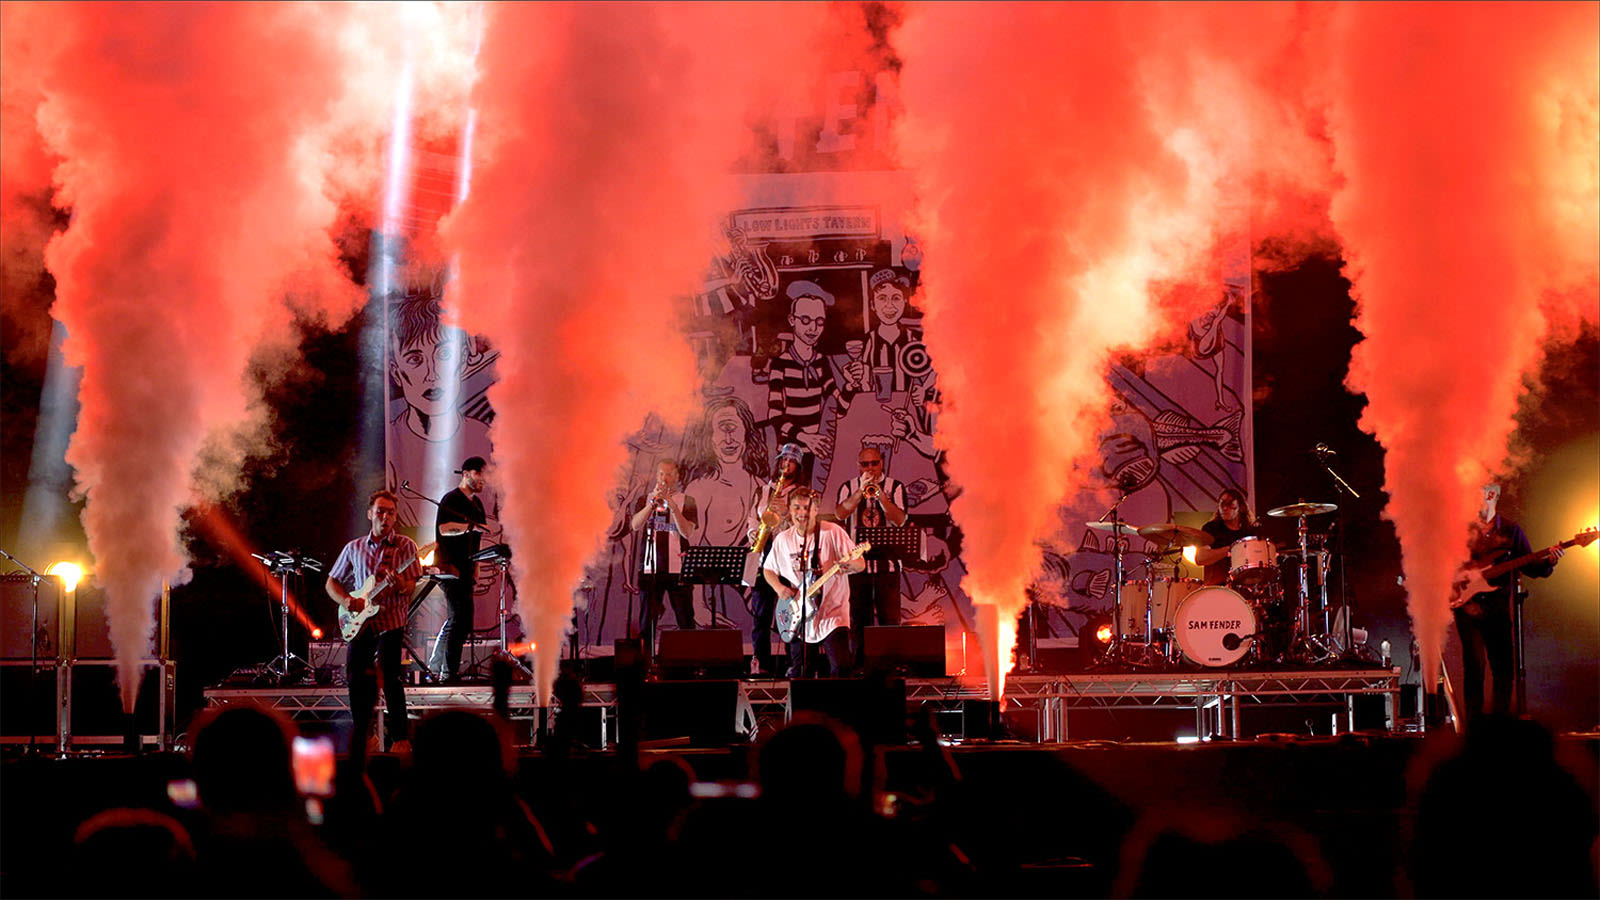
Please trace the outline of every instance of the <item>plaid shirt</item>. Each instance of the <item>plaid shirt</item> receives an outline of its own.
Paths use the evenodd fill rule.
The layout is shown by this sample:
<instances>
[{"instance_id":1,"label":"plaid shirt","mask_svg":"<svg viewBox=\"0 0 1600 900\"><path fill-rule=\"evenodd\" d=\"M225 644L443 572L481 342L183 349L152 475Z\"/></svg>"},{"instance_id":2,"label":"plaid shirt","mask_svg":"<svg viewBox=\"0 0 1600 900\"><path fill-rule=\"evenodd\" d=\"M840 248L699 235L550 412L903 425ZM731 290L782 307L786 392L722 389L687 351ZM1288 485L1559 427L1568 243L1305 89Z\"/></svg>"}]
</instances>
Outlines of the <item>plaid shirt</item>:
<instances>
[{"instance_id":1,"label":"plaid shirt","mask_svg":"<svg viewBox=\"0 0 1600 900\"><path fill-rule=\"evenodd\" d=\"M347 591L354 591L383 565L420 578L422 568L417 560L417 545L409 537L391 532L384 540L376 541L368 534L346 543L328 576L343 585ZM397 594L392 584L375 598L368 598L368 602L376 599L381 609L367 626L380 633L406 626L411 598ZM409 565L397 569L397 564L408 561Z\"/></svg>"}]
</instances>

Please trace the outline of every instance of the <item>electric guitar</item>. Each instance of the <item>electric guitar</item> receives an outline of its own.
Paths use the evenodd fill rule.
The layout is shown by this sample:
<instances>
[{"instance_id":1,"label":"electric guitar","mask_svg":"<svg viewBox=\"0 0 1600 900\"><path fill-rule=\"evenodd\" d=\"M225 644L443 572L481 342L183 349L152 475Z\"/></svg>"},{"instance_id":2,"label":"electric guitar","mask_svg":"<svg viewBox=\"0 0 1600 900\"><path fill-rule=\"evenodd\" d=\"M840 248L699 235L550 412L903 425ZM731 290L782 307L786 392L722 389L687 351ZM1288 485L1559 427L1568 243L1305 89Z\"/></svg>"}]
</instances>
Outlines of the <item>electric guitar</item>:
<instances>
[{"instance_id":1,"label":"electric guitar","mask_svg":"<svg viewBox=\"0 0 1600 900\"><path fill-rule=\"evenodd\" d=\"M857 545L850 553L838 560L813 581L804 593L798 592L792 597L786 600L780 598L774 613L774 621L780 638L786 642L794 640L802 615L801 602L805 603L806 618L814 617L819 604L813 602L828 581L839 574L845 564L859 559L872 548L868 541Z\"/></svg>"},{"instance_id":2,"label":"electric guitar","mask_svg":"<svg viewBox=\"0 0 1600 900\"><path fill-rule=\"evenodd\" d=\"M360 632L365 623L377 614L381 607L375 600L392 585L393 576L379 581L374 573L368 577L357 590L350 592L351 598L364 600L366 605L358 612L352 612L345 606L341 606L338 615L341 638L347 642L352 641ZM401 564L395 567L396 572L405 570L420 558L428 556L436 550L438 542L432 542L420 548Z\"/></svg>"},{"instance_id":3,"label":"electric guitar","mask_svg":"<svg viewBox=\"0 0 1600 900\"><path fill-rule=\"evenodd\" d=\"M1464 566L1458 571L1452 583L1452 592L1449 603L1450 609L1458 609L1470 602L1476 595L1493 590L1490 581L1507 573L1543 560L1556 548L1565 549L1575 546L1587 546L1600 538L1600 529L1591 528L1577 533L1573 539L1561 542L1549 548L1533 552L1498 564L1475 567L1470 565Z\"/></svg>"}]
</instances>

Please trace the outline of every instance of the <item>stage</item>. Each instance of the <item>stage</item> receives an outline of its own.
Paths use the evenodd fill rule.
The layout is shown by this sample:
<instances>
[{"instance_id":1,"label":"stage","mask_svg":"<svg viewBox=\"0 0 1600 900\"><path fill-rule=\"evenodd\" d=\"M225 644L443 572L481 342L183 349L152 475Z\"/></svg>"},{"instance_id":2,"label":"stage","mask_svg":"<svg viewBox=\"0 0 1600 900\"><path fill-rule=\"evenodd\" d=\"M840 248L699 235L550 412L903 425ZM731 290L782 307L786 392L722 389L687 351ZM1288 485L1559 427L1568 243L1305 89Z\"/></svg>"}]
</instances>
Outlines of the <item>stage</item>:
<instances>
[{"instance_id":1,"label":"stage","mask_svg":"<svg viewBox=\"0 0 1600 900\"><path fill-rule=\"evenodd\" d=\"M1180 736L1197 740L1234 739L1247 735L1242 724L1252 710L1287 709L1326 714L1327 731L1318 726L1312 733L1328 736L1357 730L1358 697L1381 700L1381 730L1392 733L1408 730L1402 715L1399 669L1333 667L1318 669L1009 675L1002 714L1013 730L1037 743L1056 743L1105 735L1074 732L1073 721L1094 713L1138 710L1189 713L1180 727L1193 729ZM328 722L349 717L348 692L342 685L206 689L206 706L255 703L277 709L302 722ZM986 685L960 677L904 679L906 707L931 706L939 713L943 732L956 738L991 733L966 720L989 695ZM729 679L699 682L650 682L667 690L676 685L719 684L732 686L734 733L753 741L762 722L784 722L796 711L790 680ZM407 708L415 717L442 708L492 708L493 692L489 685L407 687ZM616 742L618 690L614 683L584 683L583 706L596 711L585 719L584 743L601 750ZM521 734L537 732L541 708L530 684L512 685L508 699L511 720L532 725Z\"/></svg>"}]
</instances>

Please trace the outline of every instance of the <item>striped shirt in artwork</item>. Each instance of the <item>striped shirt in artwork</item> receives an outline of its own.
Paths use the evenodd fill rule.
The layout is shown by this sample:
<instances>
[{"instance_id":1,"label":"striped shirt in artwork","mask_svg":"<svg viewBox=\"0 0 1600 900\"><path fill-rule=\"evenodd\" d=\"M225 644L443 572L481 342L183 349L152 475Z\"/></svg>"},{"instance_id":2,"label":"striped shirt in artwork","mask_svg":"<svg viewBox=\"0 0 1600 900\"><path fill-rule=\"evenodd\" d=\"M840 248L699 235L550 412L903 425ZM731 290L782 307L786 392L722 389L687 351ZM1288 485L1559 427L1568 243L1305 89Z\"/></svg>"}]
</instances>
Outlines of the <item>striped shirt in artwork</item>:
<instances>
[{"instance_id":1,"label":"striped shirt in artwork","mask_svg":"<svg viewBox=\"0 0 1600 900\"><path fill-rule=\"evenodd\" d=\"M801 431L814 432L820 427L824 402L830 395L843 404L843 398L826 357L819 353L807 364L795 359L792 346L784 353L769 362L768 400L770 409L777 412L772 417L780 442L790 441Z\"/></svg>"}]
</instances>

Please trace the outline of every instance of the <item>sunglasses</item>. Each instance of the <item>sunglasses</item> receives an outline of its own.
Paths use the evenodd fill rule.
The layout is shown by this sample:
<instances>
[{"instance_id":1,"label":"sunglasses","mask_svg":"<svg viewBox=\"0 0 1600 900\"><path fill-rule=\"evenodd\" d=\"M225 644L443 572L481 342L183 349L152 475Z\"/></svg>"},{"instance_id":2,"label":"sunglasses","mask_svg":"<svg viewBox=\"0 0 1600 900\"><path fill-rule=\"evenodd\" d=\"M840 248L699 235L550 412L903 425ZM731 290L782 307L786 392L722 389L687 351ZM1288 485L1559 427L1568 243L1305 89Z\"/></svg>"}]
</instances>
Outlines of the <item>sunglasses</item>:
<instances>
[{"instance_id":1,"label":"sunglasses","mask_svg":"<svg viewBox=\"0 0 1600 900\"><path fill-rule=\"evenodd\" d=\"M869 460L867 461L859 461L859 465L863 467L878 467L882 466L882 460Z\"/></svg>"}]
</instances>

